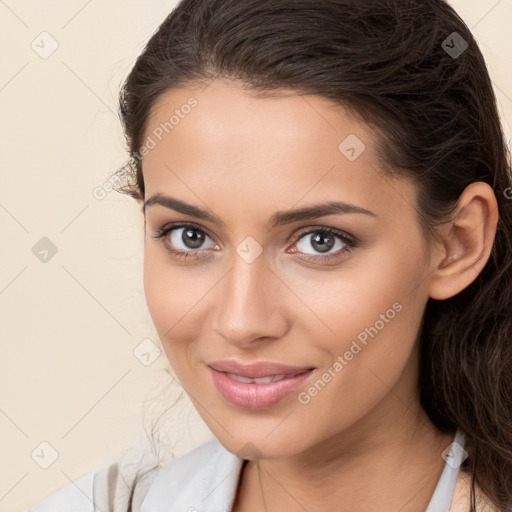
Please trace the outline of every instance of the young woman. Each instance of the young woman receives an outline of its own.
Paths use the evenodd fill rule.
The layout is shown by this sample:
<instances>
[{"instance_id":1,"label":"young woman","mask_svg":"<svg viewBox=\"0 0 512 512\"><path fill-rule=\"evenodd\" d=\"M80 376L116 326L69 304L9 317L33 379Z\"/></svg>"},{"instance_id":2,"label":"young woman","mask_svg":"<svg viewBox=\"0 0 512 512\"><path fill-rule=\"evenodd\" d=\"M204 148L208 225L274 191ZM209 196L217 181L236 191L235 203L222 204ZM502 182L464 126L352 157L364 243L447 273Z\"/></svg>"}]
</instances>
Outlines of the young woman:
<instances>
[{"instance_id":1,"label":"young woman","mask_svg":"<svg viewBox=\"0 0 512 512\"><path fill-rule=\"evenodd\" d=\"M127 482L116 463L66 486L32 508L31 512L137 511L144 512L291 512L306 511L367 512L479 512L512 510L512 194L510 164L489 75L475 39L454 10L443 0L183 0L153 35L123 86L119 103L131 157L123 190L138 200L145 220L144 286L148 307L173 371L215 437L164 467L157 464Z\"/></svg>"}]
</instances>

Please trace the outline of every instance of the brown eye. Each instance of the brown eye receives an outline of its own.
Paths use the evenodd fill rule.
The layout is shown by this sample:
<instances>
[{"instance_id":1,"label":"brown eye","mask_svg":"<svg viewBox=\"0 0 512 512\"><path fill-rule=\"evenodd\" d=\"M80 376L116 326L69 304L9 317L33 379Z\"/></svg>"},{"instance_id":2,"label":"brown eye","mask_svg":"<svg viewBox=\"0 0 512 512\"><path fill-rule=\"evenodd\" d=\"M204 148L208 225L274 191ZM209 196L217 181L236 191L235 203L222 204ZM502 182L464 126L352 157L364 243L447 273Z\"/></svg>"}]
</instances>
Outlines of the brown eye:
<instances>
[{"instance_id":1,"label":"brown eye","mask_svg":"<svg viewBox=\"0 0 512 512\"><path fill-rule=\"evenodd\" d=\"M208 248L217 248L216 244L204 247L205 241L210 238L204 230L194 225L188 224L182 224L178 225L169 225L162 228L157 231L154 237L162 240L167 250L172 254L180 258L185 258L190 257L194 258L199 256L203 251L207 251Z\"/></svg>"},{"instance_id":2,"label":"brown eye","mask_svg":"<svg viewBox=\"0 0 512 512\"><path fill-rule=\"evenodd\" d=\"M195 249L200 248L204 241L206 235L202 232L194 228L184 228L180 237L178 233L179 242L185 244L189 248ZM175 231L180 231L178 230L172 230Z\"/></svg>"},{"instance_id":3,"label":"brown eye","mask_svg":"<svg viewBox=\"0 0 512 512\"><path fill-rule=\"evenodd\" d=\"M323 253L328 252L335 244L336 240L334 236L330 234L320 233L316 233L310 240L311 245L314 249L319 251Z\"/></svg>"},{"instance_id":4,"label":"brown eye","mask_svg":"<svg viewBox=\"0 0 512 512\"><path fill-rule=\"evenodd\" d=\"M331 228L324 227L309 231L300 235L294 245L298 249L292 252L303 254L302 258L308 260L321 262L325 262L340 257L348 253L357 246L356 240L350 236L342 232Z\"/></svg>"},{"instance_id":5,"label":"brown eye","mask_svg":"<svg viewBox=\"0 0 512 512\"><path fill-rule=\"evenodd\" d=\"M314 231L310 231L302 235L297 242L297 246L300 243L303 247L299 247L300 251L307 254L307 249L311 248L322 253L326 253L336 246L336 242L338 242L338 249L342 249L346 246L354 246L353 241L346 236L340 233L336 233L331 229L321 229Z\"/></svg>"}]
</instances>

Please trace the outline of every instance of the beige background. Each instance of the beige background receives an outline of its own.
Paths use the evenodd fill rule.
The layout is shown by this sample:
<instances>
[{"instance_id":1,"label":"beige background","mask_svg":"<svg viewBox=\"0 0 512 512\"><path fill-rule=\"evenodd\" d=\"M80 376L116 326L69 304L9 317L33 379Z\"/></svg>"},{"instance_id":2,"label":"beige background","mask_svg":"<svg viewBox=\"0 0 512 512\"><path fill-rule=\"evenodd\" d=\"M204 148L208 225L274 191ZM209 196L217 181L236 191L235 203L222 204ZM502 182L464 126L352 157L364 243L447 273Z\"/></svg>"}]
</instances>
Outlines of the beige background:
<instances>
[{"instance_id":1,"label":"beige background","mask_svg":"<svg viewBox=\"0 0 512 512\"><path fill-rule=\"evenodd\" d=\"M0 263L0 322L1 330L0 389L0 512L20 511L82 475L118 458L122 451L145 441L144 427L181 393L164 369L168 365L163 352L157 357L159 343L146 307L142 285L142 219L132 199L111 191L104 185L111 173L125 162L124 140L116 113L118 88L148 38L176 3L172 1L69 0L65 2L0 0L2 64L0 71L1 144L0 199L1 258ZM459 0L451 2L476 36L488 62L509 141L512 116L512 47L510 34L512 0ZM169 457L178 456L212 436L187 399L181 400L164 422ZM35 246L45 236L58 248L55 255L44 253L45 246ZM43 57L57 44L57 50L47 58Z\"/></svg>"}]
</instances>

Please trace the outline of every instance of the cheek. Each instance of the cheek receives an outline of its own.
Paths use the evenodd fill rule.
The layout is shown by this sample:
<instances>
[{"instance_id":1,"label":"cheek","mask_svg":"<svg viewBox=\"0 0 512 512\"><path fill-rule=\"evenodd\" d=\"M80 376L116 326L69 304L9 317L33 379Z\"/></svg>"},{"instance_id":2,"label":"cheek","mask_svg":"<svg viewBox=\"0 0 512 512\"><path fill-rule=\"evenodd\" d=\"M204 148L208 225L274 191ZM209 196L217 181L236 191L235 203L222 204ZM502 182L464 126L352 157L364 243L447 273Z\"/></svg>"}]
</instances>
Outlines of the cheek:
<instances>
[{"instance_id":1,"label":"cheek","mask_svg":"<svg viewBox=\"0 0 512 512\"><path fill-rule=\"evenodd\" d=\"M173 297L175 297L168 275L161 261L155 257L155 252L146 247L144 254L144 270L143 275L144 291L148 308L153 321L160 335L164 328L168 329L173 325L165 321L168 312L173 310ZM163 323L167 323L166 327Z\"/></svg>"},{"instance_id":2,"label":"cheek","mask_svg":"<svg viewBox=\"0 0 512 512\"><path fill-rule=\"evenodd\" d=\"M397 371L400 364L405 364L413 348L417 332L428 295L424 278L427 271L421 240L413 238L407 249L392 241L355 255L341 270L320 275L313 281L298 276L304 286L301 290L308 299L308 305L317 316L310 315L309 328L311 341L318 339L318 345L328 353L333 362L340 355L347 353L348 364L346 370L347 384L353 380L348 378L352 367L392 367ZM322 336L315 335L313 326L321 328ZM353 377L358 379L361 374L355 371Z\"/></svg>"},{"instance_id":3,"label":"cheek","mask_svg":"<svg viewBox=\"0 0 512 512\"><path fill-rule=\"evenodd\" d=\"M205 293L214 285L215 280L206 273L202 276L196 275L191 277L191 267L180 267L172 264L163 250L155 247L151 248L146 247L144 254L144 270L143 275L144 291L149 312L160 339L168 360L176 371L180 360L189 359L196 348L197 340L201 339L200 329L204 323L200 321L203 311Z\"/></svg>"},{"instance_id":4,"label":"cheek","mask_svg":"<svg viewBox=\"0 0 512 512\"><path fill-rule=\"evenodd\" d=\"M412 358L417 334L428 295L424 278L426 269L422 247L419 243L405 253L399 253L390 245L374 252L343 275L329 284L326 279L324 285L327 289L323 301L317 300L317 312L334 333L320 338L321 348L330 354L322 373L329 382L311 399L311 403L324 422L328 420L328 414L340 415L339 421L356 418L372 408L405 374L410 375L409 388L405 393L410 394L413 385L416 361ZM321 297L317 290L316 297Z\"/></svg>"},{"instance_id":5,"label":"cheek","mask_svg":"<svg viewBox=\"0 0 512 512\"><path fill-rule=\"evenodd\" d=\"M160 334L165 333L171 334L178 325L178 321L183 318L182 322L187 321L186 314L199 300L207 283L201 283L199 279L191 277L191 269L186 267L181 268L173 263L163 249L158 247L153 243L149 242L150 246L146 246L144 254L144 289L147 305L155 326Z\"/></svg>"},{"instance_id":6,"label":"cheek","mask_svg":"<svg viewBox=\"0 0 512 512\"><path fill-rule=\"evenodd\" d=\"M351 341L359 337L362 342L370 336L368 330L375 332L375 326L379 337L385 337L385 333L391 331L390 326L402 332L407 331L414 340L414 331L429 295L425 290L426 280L422 282L427 272L423 249L420 241L411 240L410 246L406 249L390 241L367 251L362 251L337 270L330 272L319 272L312 280L311 271L299 270L287 278L289 282L294 282L307 306L314 314L303 315L310 331L311 340L320 339L327 340L329 351L339 353L349 349ZM394 343L400 347L411 348L406 342L399 345L397 339ZM322 337L314 335L313 326L317 328Z\"/></svg>"},{"instance_id":7,"label":"cheek","mask_svg":"<svg viewBox=\"0 0 512 512\"><path fill-rule=\"evenodd\" d=\"M171 364L178 356L175 346L169 342L187 319L185 315L185 306L188 287L177 279L179 272L173 271L172 267L164 261L157 251L146 249L144 256L144 292L149 312L168 360Z\"/></svg>"}]
</instances>

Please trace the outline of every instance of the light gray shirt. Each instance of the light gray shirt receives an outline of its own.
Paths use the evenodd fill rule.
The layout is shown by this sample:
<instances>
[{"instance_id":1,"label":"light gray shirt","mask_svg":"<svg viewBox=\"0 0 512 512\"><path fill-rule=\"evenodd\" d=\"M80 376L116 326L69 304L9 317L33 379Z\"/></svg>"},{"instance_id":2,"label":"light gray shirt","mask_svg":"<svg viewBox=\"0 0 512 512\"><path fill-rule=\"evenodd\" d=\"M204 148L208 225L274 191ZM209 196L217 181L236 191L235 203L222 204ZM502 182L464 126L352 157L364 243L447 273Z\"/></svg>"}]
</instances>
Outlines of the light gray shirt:
<instances>
[{"instance_id":1,"label":"light gray shirt","mask_svg":"<svg viewBox=\"0 0 512 512\"><path fill-rule=\"evenodd\" d=\"M182 456L172 460L162 467L155 467L138 482L132 499L132 512L231 512L235 500L238 483L244 460L225 449L218 439L214 437ZM58 490L32 507L26 512L127 512L130 499L130 485L123 476L116 462L98 471L89 473ZM449 449L444 453L445 465L426 512L449 512L453 496L460 465L464 457L464 435L459 429Z\"/></svg>"}]
</instances>

